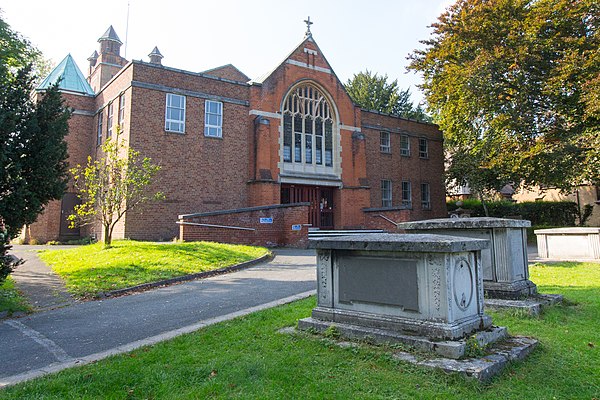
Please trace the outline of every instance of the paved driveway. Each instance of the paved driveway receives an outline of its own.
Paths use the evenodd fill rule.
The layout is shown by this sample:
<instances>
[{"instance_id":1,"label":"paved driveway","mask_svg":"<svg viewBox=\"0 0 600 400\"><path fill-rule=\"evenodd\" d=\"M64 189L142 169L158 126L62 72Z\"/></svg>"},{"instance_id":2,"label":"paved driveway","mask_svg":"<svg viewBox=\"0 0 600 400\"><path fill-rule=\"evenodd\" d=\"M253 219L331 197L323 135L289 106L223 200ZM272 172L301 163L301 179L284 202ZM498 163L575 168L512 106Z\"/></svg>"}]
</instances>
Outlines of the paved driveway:
<instances>
[{"instance_id":1,"label":"paved driveway","mask_svg":"<svg viewBox=\"0 0 600 400\"><path fill-rule=\"evenodd\" d=\"M242 271L117 298L81 303L71 306L37 313L23 318L7 320L0 323L0 341L3 345L3 350L0 354L0 386L23 378L25 374L33 371L33 375L56 364L64 365L88 356L127 350L129 344L149 344L144 339L173 337L169 333L177 330L181 333L199 328L205 323L246 310L250 311L265 304L274 305L283 299L305 296L316 288L315 257L313 250L278 250L274 260Z\"/></svg>"}]
</instances>

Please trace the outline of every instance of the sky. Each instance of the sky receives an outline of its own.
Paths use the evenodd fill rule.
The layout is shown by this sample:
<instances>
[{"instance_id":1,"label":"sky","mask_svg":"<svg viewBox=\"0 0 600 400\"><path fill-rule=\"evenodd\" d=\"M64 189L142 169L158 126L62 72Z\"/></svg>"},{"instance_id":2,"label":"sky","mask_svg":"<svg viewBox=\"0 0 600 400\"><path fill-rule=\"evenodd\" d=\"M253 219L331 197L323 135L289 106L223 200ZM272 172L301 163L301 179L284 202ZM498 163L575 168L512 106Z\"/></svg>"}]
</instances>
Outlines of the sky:
<instances>
[{"instance_id":1,"label":"sky","mask_svg":"<svg viewBox=\"0 0 600 400\"><path fill-rule=\"evenodd\" d=\"M99 45L97 40L112 24L123 43L121 55L131 59L148 61L148 55L156 45L163 55L163 65L198 72L231 63L251 78L256 78L273 69L300 43L306 30L305 19L310 16L313 37L340 80L344 83L360 71L368 70L397 80L400 88L410 87L415 103L423 99L417 86L421 80L419 75L406 71L407 57L413 50L424 47L419 41L429 38L431 31L429 27L453 0L305 0L301 1L277 0L256 0L252 1L230 0L161 0L0 0L1 17L15 30L19 32L56 64L70 53L86 76L88 71L88 58Z\"/></svg>"}]
</instances>

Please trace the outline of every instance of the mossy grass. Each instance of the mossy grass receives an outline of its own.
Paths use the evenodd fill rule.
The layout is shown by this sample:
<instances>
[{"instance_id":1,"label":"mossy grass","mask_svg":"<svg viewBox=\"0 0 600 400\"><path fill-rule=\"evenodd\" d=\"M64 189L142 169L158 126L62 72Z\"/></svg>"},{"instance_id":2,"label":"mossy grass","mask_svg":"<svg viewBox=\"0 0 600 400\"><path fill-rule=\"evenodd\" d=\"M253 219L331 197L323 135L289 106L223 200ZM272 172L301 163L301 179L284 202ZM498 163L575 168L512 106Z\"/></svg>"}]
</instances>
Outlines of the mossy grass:
<instances>
[{"instance_id":1,"label":"mossy grass","mask_svg":"<svg viewBox=\"0 0 600 400\"><path fill-rule=\"evenodd\" d=\"M102 243L97 243L64 250L46 250L39 253L40 258L65 280L67 288L74 295L80 297L90 297L99 293L167 279L190 274L218 269L258 258L269 253L266 248L205 242L165 243L145 242L124 240L113 242L111 246L106 248Z\"/></svg>"},{"instance_id":2,"label":"mossy grass","mask_svg":"<svg viewBox=\"0 0 600 400\"><path fill-rule=\"evenodd\" d=\"M29 312L31 309L27 301L15 287L13 280L9 275L6 280L0 285L0 312L7 312L9 316L16 312Z\"/></svg>"},{"instance_id":3,"label":"mossy grass","mask_svg":"<svg viewBox=\"0 0 600 400\"><path fill-rule=\"evenodd\" d=\"M503 312L490 312L496 325L508 326L510 333L538 337L542 344L526 360L509 365L501 374L484 385L457 375L418 367L390 357L390 346L373 346L362 342L356 347L340 347L335 341L318 335L277 333L282 327L294 326L298 319L309 316L316 300L311 298L215 325L164 343L144 348L85 366L65 371L0 391L0 399L56 399L135 398L146 399L234 398L243 399L480 399L598 399L600 392L600 332L597 325L600 320L600 264L563 264L537 265L531 268L532 278L542 293L562 293L569 300L566 304L550 307L538 318L519 318Z\"/></svg>"}]
</instances>

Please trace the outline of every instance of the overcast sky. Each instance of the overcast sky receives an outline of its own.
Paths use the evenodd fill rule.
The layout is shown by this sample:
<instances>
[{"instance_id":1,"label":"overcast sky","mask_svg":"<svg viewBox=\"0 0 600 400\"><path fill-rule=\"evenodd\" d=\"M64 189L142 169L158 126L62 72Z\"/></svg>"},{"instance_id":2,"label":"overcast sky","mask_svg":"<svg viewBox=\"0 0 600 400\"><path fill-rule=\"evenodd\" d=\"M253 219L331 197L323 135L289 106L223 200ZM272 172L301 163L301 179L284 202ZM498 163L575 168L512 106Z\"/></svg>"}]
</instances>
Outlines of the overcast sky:
<instances>
[{"instance_id":1,"label":"overcast sky","mask_svg":"<svg viewBox=\"0 0 600 400\"><path fill-rule=\"evenodd\" d=\"M429 27L453 0L294 0L257 0L253 1L229 0L212 1L170 0L166 1L144 0L0 0L3 19L15 30L21 33L55 63L59 62L70 52L85 75L89 69L87 59L98 47L97 40L112 24L123 43L121 55L128 59L145 60L155 45L164 56L163 65L196 72L231 63L251 78L257 77L273 69L303 39L306 26L303 20L311 16L313 37L343 83L360 71L367 69L397 80L401 88L411 87L414 101L422 98L415 87L420 81L420 77L411 72L406 74L407 55L415 49L423 46L418 42L430 36ZM129 7L129 21L127 30L128 3Z\"/></svg>"}]
</instances>

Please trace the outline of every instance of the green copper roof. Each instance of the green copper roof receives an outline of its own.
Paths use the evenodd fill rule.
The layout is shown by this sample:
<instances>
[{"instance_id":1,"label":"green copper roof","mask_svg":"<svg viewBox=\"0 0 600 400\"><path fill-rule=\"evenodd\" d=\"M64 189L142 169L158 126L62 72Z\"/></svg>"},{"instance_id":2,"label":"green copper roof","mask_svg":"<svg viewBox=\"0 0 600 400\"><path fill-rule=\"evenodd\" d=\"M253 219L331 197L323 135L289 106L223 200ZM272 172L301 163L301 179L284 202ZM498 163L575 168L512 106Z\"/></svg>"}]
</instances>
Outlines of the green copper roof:
<instances>
[{"instance_id":1,"label":"green copper roof","mask_svg":"<svg viewBox=\"0 0 600 400\"><path fill-rule=\"evenodd\" d=\"M68 54L41 83L37 88L37 90L43 90L48 89L50 85L54 84L60 80L59 87L61 90L80 93L93 96L95 95L93 90L78 67L70 54Z\"/></svg>"}]
</instances>

